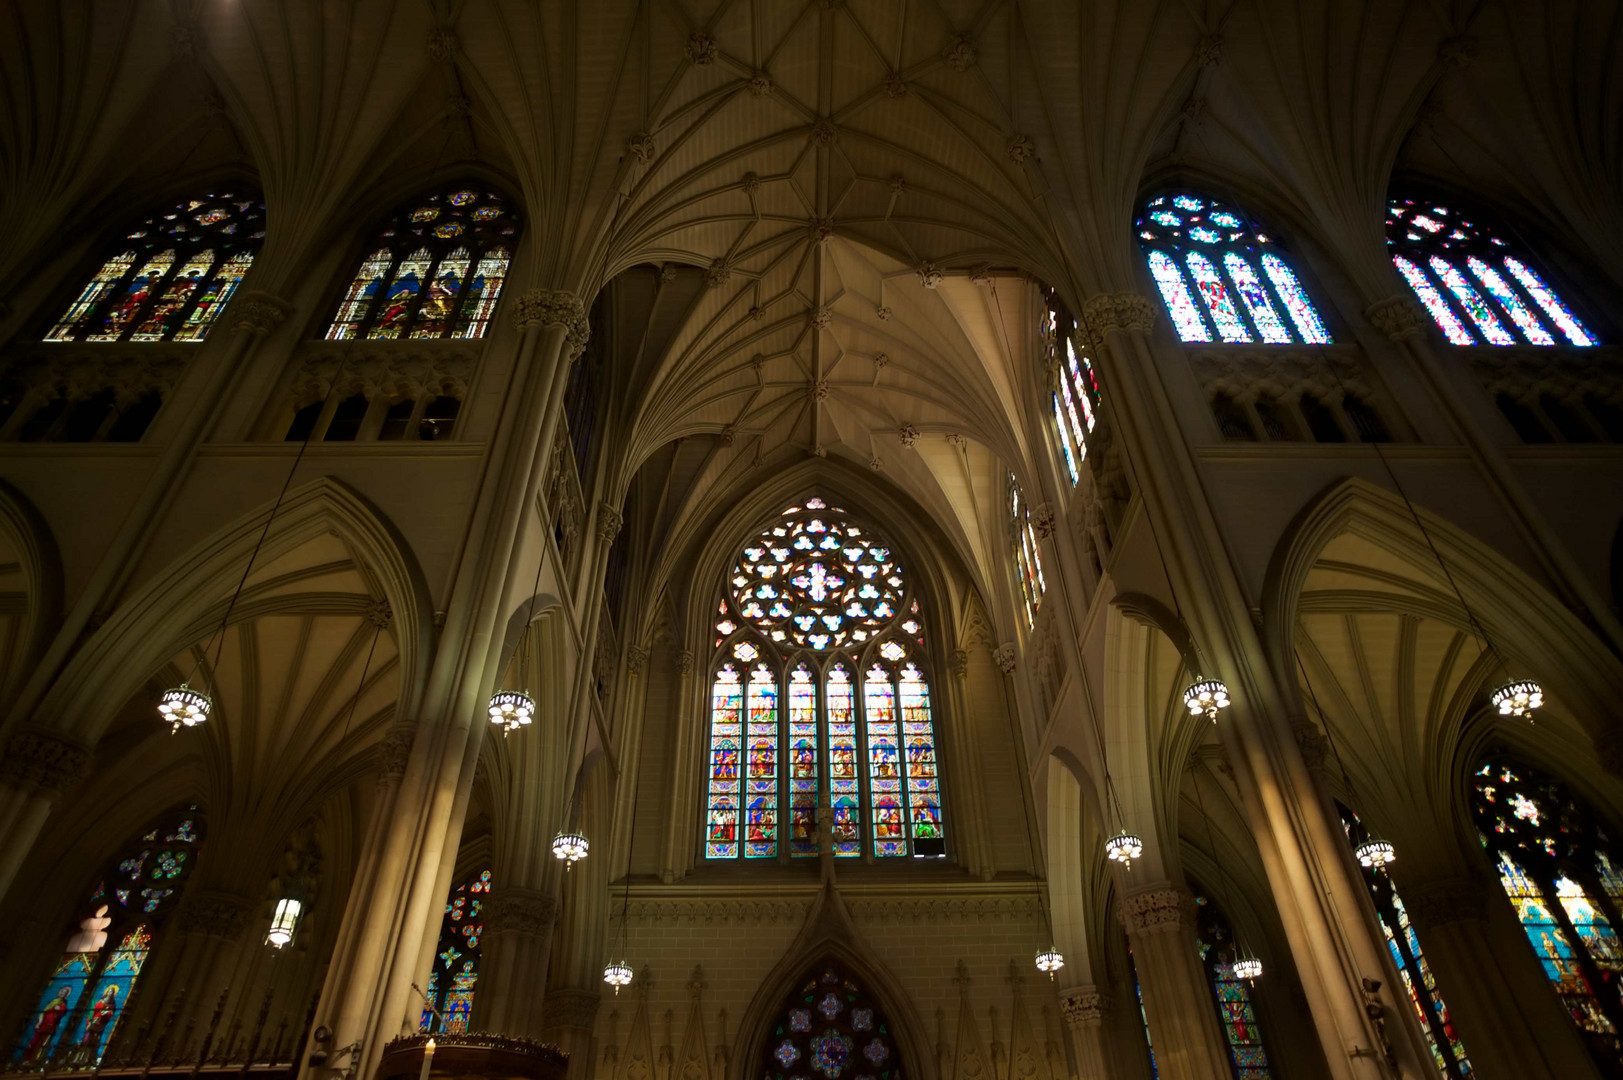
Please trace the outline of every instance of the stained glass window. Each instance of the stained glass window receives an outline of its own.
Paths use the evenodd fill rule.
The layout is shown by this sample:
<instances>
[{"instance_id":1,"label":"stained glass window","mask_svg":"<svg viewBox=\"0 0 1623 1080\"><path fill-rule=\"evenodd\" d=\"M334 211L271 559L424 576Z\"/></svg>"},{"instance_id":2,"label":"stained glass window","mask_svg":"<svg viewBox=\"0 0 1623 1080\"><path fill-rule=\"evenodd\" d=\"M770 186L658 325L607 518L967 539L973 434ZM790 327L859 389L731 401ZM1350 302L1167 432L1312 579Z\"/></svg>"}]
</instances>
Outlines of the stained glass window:
<instances>
[{"instance_id":1,"label":"stained glass window","mask_svg":"<svg viewBox=\"0 0 1623 1080\"><path fill-rule=\"evenodd\" d=\"M1272 1074L1257 1022L1249 982L1234 975L1233 965L1239 957L1232 927L1213 901L1205 895L1196 895L1198 948L1213 992L1219 1020L1230 1054L1230 1063L1235 1080L1269 1080Z\"/></svg>"},{"instance_id":2,"label":"stained glass window","mask_svg":"<svg viewBox=\"0 0 1623 1080\"><path fill-rule=\"evenodd\" d=\"M154 937L172 911L195 864L202 837L201 818L195 805L172 812L129 843L111 859L81 908L77 928L37 999L11 1059L36 1070L50 1066L91 1069L100 1064L153 947Z\"/></svg>"},{"instance_id":3,"label":"stained glass window","mask_svg":"<svg viewBox=\"0 0 1623 1080\"><path fill-rule=\"evenodd\" d=\"M1182 342L1212 342L1214 332L1223 343L1322 344L1332 340L1319 312L1276 243L1236 206L1190 192L1162 194L1146 203L1134 227L1160 293Z\"/></svg>"},{"instance_id":4,"label":"stained glass window","mask_svg":"<svg viewBox=\"0 0 1623 1080\"><path fill-rule=\"evenodd\" d=\"M1389 952L1426 1040L1439 1075L1447 1080L1462 1080L1473 1075L1473 1070L1404 905L1389 876L1378 868L1362 867L1360 871L1370 892ZM1367 828L1351 809L1338 803L1337 807L1350 845L1355 849L1371 837Z\"/></svg>"},{"instance_id":5,"label":"stained glass window","mask_svg":"<svg viewBox=\"0 0 1623 1080\"><path fill-rule=\"evenodd\" d=\"M1495 756L1478 768L1473 785L1473 817L1486 850L1495 863L1501 883L1554 990L1603 1071L1610 1074L1623 1065L1623 998L1623 947L1619 941L1618 854L1606 829L1563 783L1523 765Z\"/></svg>"},{"instance_id":6,"label":"stained glass window","mask_svg":"<svg viewBox=\"0 0 1623 1080\"><path fill-rule=\"evenodd\" d=\"M1158 1080L1158 1070L1151 1033L1143 1000L1142 990L1131 948L1127 948L1128 963L1143 1031L1152 1080Z\"/></svg>"},{"instance_id":7,"label":"stained glass window","mask_svg":"<svg viewBox=\"0 0 1623 1080\"><path fill-rule=\"evenodd\" d=\"M848 1077L866 1080L900 1080L901 1070L897 1044L887 1017L854 977L842 968L829 964L807 978L785 1003L770 1037L766 1040L756 1074L768 1080L841 1080Z\"/></svg>"},{"instance_id":8,"label":"stained glass window","mask_svg":"<svg viewBox=\"0 0 1623 1080\"><path fill-rule=\"evenodd\" d=\"M418 199L389 220L371 251L364 257L336 309L325 336L328 340L483 338L501 294L520 224L517 214L505 197L465 186Z\"/></svg>"},{"instance_id":9,"label":"stained glass window","mask_svg":"<svg viewBox=\"0 0 1623 1080\"><path fill-rule=\"evenodd\" d=\"M491 891L491 870L484 870L454 888L447 900L434 960L425 992L427 997L420 1021L420 1031L434 1033L468 1031L477 980L482 938L484 931L482 909Z\"/></svg>"},{"instance_id":10,"label":"stained glass window","mask_svg":"<svg viewBox=\"0 0 1623 1080\"><path fill-rule=\"evenodd\" d=\"M1026 506L1015 478L1011 473L1007 483L1009 518L1012 534L1011 541L1015 555L1014 564L1027 627L1032 628L1041 605L1046 586L1041 560L1040 546Z\"/></svg>"},{"instance_id":11,"label":"stained glass window","mask_svg":"<svg viewBox=\"0 0 1623 1080\"><path fill-rule=\"evenodd\" d=\"M832 813L832 845L836 857L945 856L945 834L927 663L924 612L910 590L896 553L875 531L818 497L791 506L741 549L716 608L704 852L707 860L816 856L818 808L826 802ZM784 807L788 813L788 844L779 844Z\"/></svg>"},{"instance_id":12,"label":"stained glass window","mask_svg":"<svg viewBox=\"0 0 1623 1080\"><path fill-rule=\"evenodd\" d=\"M1070 480L1074 484L1080 480L1080 467L1088 452L1087 437L1094 429L1101 399L1096 375L1091 359L1076 347L1076 325L1050 291L1038 335L1044 363L1055 388L1050 395L1057 437Z\"/></svg>"},{"instance_id":13,"label":"stained glass window","mask_svg":"<svg viewBox=\"0 0 1623 1080\"><path fill-rule=\"evenodd\" d=\"M251 265L264 237L265 209L258 196L222 190L189 199L147 219L110 246L111 253L47 333L44 341L202 341Z\"/></svg>"},{"instance_id":14,"label":"stained glass window","mask_svg":"<svg viewBox=\"0 0 1623 1080\"><path fill-rule=\"evenodd\" d=\"M1497 233L1438 203L1410 198L1390 199L1386 219L1387 242L1396 267L1452 344L1593 346L1601 343L1539 273Z\"/></svg>"}]
</instances>

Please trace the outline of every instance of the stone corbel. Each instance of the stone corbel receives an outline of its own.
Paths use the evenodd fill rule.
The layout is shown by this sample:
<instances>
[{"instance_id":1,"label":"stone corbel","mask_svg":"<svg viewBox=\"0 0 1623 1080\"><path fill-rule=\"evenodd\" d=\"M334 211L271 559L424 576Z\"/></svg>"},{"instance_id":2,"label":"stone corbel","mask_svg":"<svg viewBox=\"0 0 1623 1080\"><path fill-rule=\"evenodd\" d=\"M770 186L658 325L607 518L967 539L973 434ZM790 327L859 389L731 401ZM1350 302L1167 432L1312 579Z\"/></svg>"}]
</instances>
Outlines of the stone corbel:
<instances>
[{"instance_id":1,"label":"stone corbel","mask_svg":"<svg viewBox=\"0 0 1623 1080\"><path fill-rule=\"evenodd\" d=\"M231 305L232 325L234 329L244 331L255 336L262 336L270 332L292 313L293 307L288 301L260 291L250 291L235 299Z\"/></svg>"},{"instance_id":2,"label":"stone corbel","mask_svg":"<svg viewBox=\"0 0 1623 1080\"><path fill-rule=\"evenodd\" d=\"M495 889L481 908L486 932L494 934L508 932L526 935L539 936L550 932L556 913L556 902L547 894L538 890L518 887Z\"/></svg>"},{"instance_id":3,"label":"stone corbel","mask_svg":"<svg viewBox=\"0 0 1623 1080\"><path fill-rule=\"evenodd\" d=\"M51 732L36 728L26 728L16 732L6 743L4 753L0 755L0 783L20 791L54 798L83 779L88 774L91 762L91 751L82 744Z\"/></svg>"},{"instance_id":4,"label":"stone corbel","mask_svg":"<svg viewBox=\"0 0 1623 1080\"><path fill-rule=\"evenodd\" d=\"M1074 1032L1083 1028L1100 1026L1109 1012L1109 996L1094 986L1077 986L1060 990L1060 1007L1067 1027Z\"/></svg>"}]
</instances>

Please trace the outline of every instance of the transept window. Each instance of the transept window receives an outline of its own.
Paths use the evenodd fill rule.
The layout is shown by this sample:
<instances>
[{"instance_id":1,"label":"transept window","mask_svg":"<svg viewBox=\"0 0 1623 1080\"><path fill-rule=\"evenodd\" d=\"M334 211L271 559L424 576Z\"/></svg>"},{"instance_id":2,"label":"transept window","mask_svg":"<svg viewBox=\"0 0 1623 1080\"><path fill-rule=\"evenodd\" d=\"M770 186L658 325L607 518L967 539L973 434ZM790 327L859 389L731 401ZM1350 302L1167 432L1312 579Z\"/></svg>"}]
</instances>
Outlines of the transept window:
<instances>
[{"instance_id":1,"label":"transept window","mask_svg":"<svg viewBox=\"0 0 1623 1080\"><path fill-rule=\"evenodd\" d=\"M1011 539L1015 554L1015 568L1021 595L1022 608L1028 630L1033 627L1046 589L1037 534L1030 520L1029 508L1024 501L1015 478L1011 473L1008 480L1008 503Z\"/></svg>"},{"instance_id":2,"label":"transept window","mask_svg":"<svg viewBox=\"0 0 1623 1080\"><path fill-rule=\"evenodd\" d=\"M1623 858L1593 814L1560 782L1502 758L1492 758L1478 769L1473 782L1472 814L1490 859L1494 861L1502 885L1553 988L1603 1070L1612 1073L1623 1060L1619 1032L1623 1027L1623 946L1616 931L1623 916Z\"/></svg>"},{"instance_id":3,"label":"transept window","mask_svg":"<svg viewBox=\"0 0 1623 1080\"><path fill-rule=\"evenodd\" d=\"M1182 342L1292 344L1327 344L1333 340L1310 297L1279 246L1238 207L1191 192L1171 192L1148 200L1134 226L1154 280Z\"/></svg>"},{"instance_id":4,"label":"transept window","mask_svg":"<svg viewBox=\"0 0 1623 1080\"><path fill-rule=\"evenodd\" d=\"M327 340L476 339L484 337L502 291L519 225L518 216L506 198L473 188L458 188L419 199L391 219L363 258L343 296L325 336Z\"/></svg>"},{"instance_id":5,"label":"transept window","mask_svg":"<svg viewBox=\"0 0 1623 1080\"><path fill-rule=\"evenodd\" d=\"M859 1076L867 1080L898 1080L901 1071L898 1050L888 1020L855 979L837 967L829 966L807 980L788 1000L763 1050L763 1059L756 1074L768 1080L802 1080L809 1075L828 1080Z\"/></svg>"},{"instance_id":6,"label":"transept window","mask_svg":"<svg viewBox=\"0 0 1623 1080\"><path fill-rule=\"evenodd\" d=\"M462 1032L468 1030L476 983L484 929L482 911L491 889L491 870L484 870L456 887L448 898L432 967L429 975L420 1027L423 1032Z\"/></svg>"},{"instance_id":7,"label":"transept window","mask_svg":"<svg viewBox=\"0 0 1623 1080\"><path fill-rule=\"evenodd\" d=\"M1526 253L1514 250L1505 240L1446 206L1410 198L1389 200L1386 224L1387 242L1395 266L1452 345L1599 345L1599 339L1584 326L1547 280L1535 269Z\"/></svg>"},{"instance_id":8,"label":"transept window","mask_svg":"<svg viewBox=\"0 0 1623 1080\"><path fill-rule=\"evenodd\" d=\"M249 269L265 235L265 208L258 196L221 189L182 202L146 220L109 247L112 252L43 338L46 342L203 341Z\"/></svg>"},{"instance_id":9,"label":"transept window","mask_svg":"<svg viewBox=\"0 0 1623 1080\"><path fill-rule=\"evenodd\" d=\"M130 843L113 858L80 909L83 918L42 991L13 1054L13 1061L40 1070L49 1063L63 1067L94 1068L99 1064L117 1028L164 919L172 912L196 863L203 825L195 806L170 814Z\"/></svg>"},{"instance_id":10,"label":"transept window","mask_svg":"<svg viewBox=\"0 0 1623 1080\"><path fill-rule=\"evenodd\" d=\"M892 548L870 529L819 497L791 506L741 550L717 607L711 687L705 857L712 860L815 856L818 808L825 803L831 808L833 853L841 857L943 856L945 841L922 612Z\"/></svg>"},{"instance_id":11,"label":"transept window","mask_svg":"<svg viewBox=\"0 0 1623 1080\"><path fill-rule=\"evenodd\" d=\"M1196 895L1198 948L1213 992L1220 1025L1230 1052L1230 1062L1235 1080L1269 1080L1271 1073L1254 1011L1249 982L1234 975L1233 965L1238 958L1235 934L1225 917L1208 896Z\"/></svg>"},{"instance_id":12,"label":"transept window","mask_svg":"<svg viewBox=\"0 0 1623 1080\"><path fill-rule=\"evenodd\" d=\"M1448 1080L1463 1080L1473 1074L1471 1066L1402 900L1387 873L1375 867L1361 867L1361 873L1368 888L1391 956L1426 1040L1439 1075ZM1356 813L1338 802L1337 807L1350 845L1355 849L1372 836Z\"/></svg>"},{"instance_id":13,"label":"transept window","mask_svg":"<svg viewBox=\"0 0 1623 1080\"><path fill-rule=\"evenodd\" d=\"M1056 388L1051 393L1051 403L1058 442L1072 485L1080 480L1080 467L1087 454L1087 437L1094 430L1100 399L1097 378L1090 358L1077 350L1075 343L1075 327L1071 319L1050 296L1039 330L1046 367Z\"/></svg>"}]
</instances>

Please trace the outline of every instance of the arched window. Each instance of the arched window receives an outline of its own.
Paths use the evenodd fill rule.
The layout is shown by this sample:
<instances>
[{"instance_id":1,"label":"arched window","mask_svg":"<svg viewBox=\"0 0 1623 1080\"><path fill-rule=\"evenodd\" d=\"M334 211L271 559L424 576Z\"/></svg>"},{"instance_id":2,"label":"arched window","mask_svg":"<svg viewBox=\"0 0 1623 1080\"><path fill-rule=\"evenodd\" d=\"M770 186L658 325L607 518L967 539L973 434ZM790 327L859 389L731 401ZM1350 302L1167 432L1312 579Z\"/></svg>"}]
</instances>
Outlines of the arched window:
<instances>
[{"instance_id":1,"label":"arched window","mask_svg":"<svg viewBox=\"0 0 1623 1080\"><path fill-rule=\"evenodd\" d=\"M500 297L519 226L519 217L505 198L476 188L462 187L417 200L390 220L362 261L324 336L329 340L483 338Z\"/></svg>"},{"instance_id":2,"label":"arched window","mask_svg":"<svg viewBox=\"0 0 1623 1080\"><path fill-rule=\"evenodd\" d=\"M1257 1023L1248 982L1235 976L1232 966L1238 958L1235 935L1226 918L1211 899L1204 895L1197 895L1197 934L1200 953L1213 993L1219 1021L1230 1050L1230 1061L1235 1080L1268 1080L1272 1075Z\"/></svg>"},{"instance_id":3,"label":"arched window","mask_svg":"<svg viewBox=\"0 0 1623 1080\"><path fill-rule=\"evenodd\" d=\"M945 840L922 612L891 546L839 508L814 497L789 508L741 550L717 607L711 684L709 769L705 817L705 856L710 860L815 856L818 806L831 806L833 852L840 857L944 856ZM788 843L782 844L780 806L788 809Z\"/></svg>"},{"instance_id":4,"label":"arched window","mask_svg":"<svg viewBox=\"0 0 1623 1080\"><path fill-rule=\"evenodd\" d=\"M44 337L47 342L84 341L202 341L249 269L265 235L265 208L257 196L223 189L190 199L150 218L110 247L110 255Z\"/></svg>"},{"instance_id":5,"label":"arched window","mask_svg":"<svg viewBox=\"0 0 1623 1080\"><path fill-rule=\"evenodd\" d=\"M70 1068L93 1068L100 1063L151 951L162 922L174 908L195 865L202 836L202 822L195 805L167 815L118 852L80 909L81 922L39 997L13 1055L13 1061L41 1070L49 1063Z\"/></svg>"},{"instance_id":6,"label":"arched window","mask_svg":"<svg viewBox=\"0 0 1623 1080\"><path fill-rule=\"evenodd\" d=\"M888 1020L854 978L838 966L828 965L791 995L762 1050L762 1058L755 1074L770 1080L801 1080L811 1075L823 1080L860 1077L864 1080L900 1080L900 1062L897 1046Z\"/></svg>"},{"instance_id":7,"label":"arched window","mask_svg":"<svg viewBox=\"0 0 1623 1080\"><path fill-rule=\"evenodd\" d=\"M1028 629L1032 628L1041 605L1046 586L1041 560L1038 539L1030 519L1029 508L1024 502L1014 476L1010 473L1007 486L1011 541L1015 554L1015 568L1021 595L1023 610Z\"/></svg>"},{"instance_id":8,"label":"arched window","mask_svg":"<svg viewBox=\"0 0 1623 1080\"><path fill-rule=\"evenodd\" d=\"M1439 1074L1447 1080L1465 1080L1473 1074L1471 1066L1402 901L1388 875L1378 868L1364 867L1361 872L1368 888L1391 956L1426 1039ZM1337 801L1337 808L1350 845L1355 849L1371 837L1369 830L1351 809Z\"/></svg>"},{"instance_id":9,"label":"arched window","mask_svg":"<svg viewBox=\"0 0 1623 1080\"><path fill-rule=\"evenodd\" d=\"M1091 360L1085 353L1079 353L1075 343L1076 325L1050 291L1039 332L1045 365L1055 389L1051 393L1051 403L1058 442L1073 486L1080 478L1080 467L1087 454L1087 437L1094 429L1100 401L1097 379Z\"/></svg>"},{"instance_id":10,"label":"arched window","mask_svg":"<svg viewBox=\"0 0 1623 1080\"><path fill-rule=\"evenodd\" d=\"M1508 346L1518 344L1591 346L1601 344L1535 268L1526 252L1516 251L1499 236L1438 203L1407 198L1389 200L1386 225L1387 241L1394 264L1451 344Z\"/></svg>"},{"instance_id":11,"label":"arched window","mask_svg":"<svg viewBox=\"0 0 1623 1080\"><path fill-rule=\"evenodd\" d=\"M1153 1041L1142 996L1142 989L1131 947L1129 944L1126 949L1129 971L1131 975L1135 997L1142 1027L1152 1080L1158 1080L1159 1073L1153 1046Z\"/></svg>"},{"instance_id":12,"label":"arched window","mask_svg":"<svg viewBox=\"0 0 1623 1080\"><path fill-rule=\"evenodd\" d=\"M1482 764L1474 778L1472 806L1474 821L1525 932L1554 989L1605 1073L1615 1073L1623 1062L1619 1033L1623 1028L1623 948L1617 932L1623 907L1623 857L1592 813L1561 782L1497 756Z\"/></svg>"},{"instance_id":13,"label":"arched window","mask_svg":"<svg viewBox=\"0 0 1623 1080\"><path fill-rule=\"evenodd\" d=\"M1298 344L1325 344L1333 339L1282 250L1239 207L1190 192L1173 192L1148 200L1134 226L1151 272L1182 342Z\"/></svg>"},{"instance_id":14,"label":"arched window","mask_svg":"<svg viewBox=\"0 0 1623 1080\"><path fill-rule=\"evenodd\" d=\"M467 1031L477 979L483 929L482 907L491 889L491 871L485 870L455 887L447 901L435 957L425 993L427 998L420 1022L420 1030L434 1033Z\"/></svg>"}]
</instances>

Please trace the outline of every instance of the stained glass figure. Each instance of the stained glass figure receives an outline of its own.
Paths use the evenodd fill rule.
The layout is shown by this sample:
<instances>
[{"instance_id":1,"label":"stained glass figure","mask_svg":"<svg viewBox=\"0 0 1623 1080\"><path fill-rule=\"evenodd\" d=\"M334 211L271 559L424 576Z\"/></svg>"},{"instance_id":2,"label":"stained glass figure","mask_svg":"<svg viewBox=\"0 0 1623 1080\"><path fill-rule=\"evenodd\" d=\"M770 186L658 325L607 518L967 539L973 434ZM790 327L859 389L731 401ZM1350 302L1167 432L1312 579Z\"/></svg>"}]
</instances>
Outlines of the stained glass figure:
<instances>
[{"instance_id":1,"label":"stained glass figure","mask_svg":"<svg viewBox=\"0 0 1623 1080\"><path fill-rule=\"evenodd\" d=\"M1068 474L1073 485L1080 480L1080 464L1086 459L1088 434L1094 430L1100 401L1097 377L1090 358L1076 347L1077 326L1050 290L1039 330L1039 338L1045 366L1056 389L1051 394L1057 436Z\"/></svg>"},{"instance_id":2,"label":"stained glass figure","mask_svg":"<svg viewBox=\"0 0 1623 1080\"><path fill-rule=\"evenodd\" d=\"M1218 907L1208 896L1197 894L1197 943L1213 993L1220 1025L1230 1052L1230 1064L1235 1080L1268 1080L1272 1076L1253 1006L1250 983L1234 974L1233 965L1239 957L1236 940L1231 925Z\"/></svg>"},{"instance_id":3,"label":"stained glass figure","mask_svg":"<svg viewBox=\"0 0 1623 1080\"><path fill-rule=\"evenodd\" d=\"M876 664L867 671L863 687L869 766L870 808L873 824L873 854L880 857L906 855L907 850L901 774L898 756L898 721L892 675L886 667Z\"/></svg>"},{"instance_id":4,"label":"stained glass figure","mask_svg":"<svg viewBox=\"0 0 1623 1080\"><path fill-rule=\"evenodd\" d=\"M710 765L708 789L706 855L711 858L732 858L739 854L738 828L741 778L740 761L743 742L743 688L739 673L733 663L727 662L717 673L712 687Z\"/></svg>"},{"instance_id":5,"label":"stained glass figure","mask_svg":"<svg viewBox=\"0 0 1623 1080\"><path fill-rule=\"evenodd\" d=\"M905 773L909 830L914 856L945 855L945 850L941 827L941 801L937 774L935 744L928 683L913 663L906 663L901 667L898 684L902 715L902 734L905 757Z\"/></svg>"},{"instance_id":6,"label":"stained glass figure","mask_svg":"<svg viewBox=\"0 0 1623 1080\"><path fill-rule=\"evenodd\" d=\"M1584 347L1600 344L1599 338L1587 329L1544 278L1527 263L1525 253L1512 254L1513 247L1494 231L1471 221L1446 206L1410 197L1389 200L1386 223L1387 242L1394 264L1449 341L1457 345L1487 344L1501 346L1524 344L1545 347L1561 344Z\"/></svg>"},{"instance_id":7,"label":"stained glass figure","mask_svg":"<svg viewBox=\"0 0 1623 1080\"><path fill-rule=\"evenodd\" d=\"M463 187L417 199L389 220L378 236L377 244L361 262L337 307L325 336L329 340L483 338L501 294L520 223L516 212L504 197L479 189Z\"/></svg>"},{"instance_id":8,"label":"stained glass figure","mask_svg":"<svg viewBox=\"0 0 1623 1080\"><path fill-rule=\"evenodd\" d=\"M61 957L38 997L13 1053L12 1061L39 1070L49 1065L88 1070L99 1065L153 947L154 940L172 910L190 874L203 833L196 806L179 808L145 831L111 858L81 908L82 913Z\"/></svg>"},{"instance_id":9,"label":"stained glass figure","mask_svg":"<svg viewBox=\"0 0 1623 1080\"><path fill-rule=\"evenodd\" d=\"M1318 311L1278 245L1236 206L1187 192L1162 194L1146 202L1134 228L1160 293L1182 342L1211 342L1213 328L1223 343L1322 344L1332 340Z\"/></svg>"},{"instance_id":10,"label":"stained glass figure","mask_svg":"<svg viewBox=\"0 0 1623 1080\"><path fill-rule=\"evenodd\" d=\"M778 761L778 690L774 674L763 664L757 664L750 672L748 691L748 760L745 792L746 820L745 857L774 857L777 851Z\"/></svg>"},{"instance_id":11,"label":"stained glass figure","mask_svg":"<svg viewBox=\"0 0 1623 1080\"><path fill-rule=\"evenodd\" d=\"M1046 586L1041 561L1040 548L1034 528L1030 520L1029 509L1024 502L1017 482L1011 472L1007 484L1009 516L1015 568L1027 627L1032 628L1041 605Z\"/></svg>"},{"instance_id":12,"label":"stained glass figure","mask_svg":"<svg viewBox=\"0 0 1623 1080\"><path fill-rule=\"evenodd\" d=\"M1360 872L1370 892L1388 949L1426 1040L1439 1075L1446 1080L1464 1080L1474 1074L1471 1065L1404 905L1389 875L1374 867L1360 867ZM1338 803L1337 807L1350 845L1354 850L1371 837L1369 830L1351 809Z\"/></svg>"},{"instance_id":13,"label":"stained glass figure","mask_svg":"<svg viewBox=\"0 0 1623 1080\"><path fill-rule=\"evenodd\" d=\"M849 673L843 664L836 664L830 671L827 682L830 799L833 816L833 847L837 858L861 855L860 830L862 821L860 780L857 768L857 719L853 688Z\"/></svg>"},{"instance_id":14,"label":"stained glass figure","mask_svg":"<svg viewBox=\"0 0 1623 1080\"><path fill-rule=\"evenodd\" d=\"M797 857L817 854L818 761L819 756L817 693L815 675L803 662L790 673L788 703L790 810L790 853Z\"/></svg>"},{"instance_id":15,"label":"stained glass figure","mask_svg":"<svg viewBox=\"0 0 1623 1080\"><path fill-rule=\"evenodd\" d=\"M420 1021L420 1030L429 1033L454 1033L468 1030L475 993L484 928L482 910L491 892L491 870L483 870L454 887L447 900Z\"/></svg>"},{"instance_id":16,"label":"stained glass figure","mask_svg":"<svg viewBox=\"0 0 1623 1080\"><path fill-rule=\"evenodd\" d=\"M765 1046L757 1075L769 1080L901 1080L899 1053L888 1020L855 978L843 968L831 964L815 969L789 997Z\"/></svg>"},{"instance_id":17,"label":"stained glass figure","mask_svg":"<svg viewBox=\"0 0 1623 1080\"><path fill-rule=\"evenodd\" d=\"M1623 916L1617 897L1619 853L1605 827L1565 784L1522 764L1497 756L1488 758L1474 776L1472 809L1475 824L1531 945L1554 989L1604 1074L1623 1068L1623 998L1623 950L1616 931Z\"/></svg>"},{"instance_id":18,"label":"stained glass figure","mask_svg":"<svg viewBox=\"0 0 1623 1080\"><path fill-rule=\"evenodd\" d=\"M190 199L152 217L109 246L112 252L45 336L46 341L202 341L246 273L263 240L265 211L259 198L225 190Z\"/></svg>"}]
</instances>

